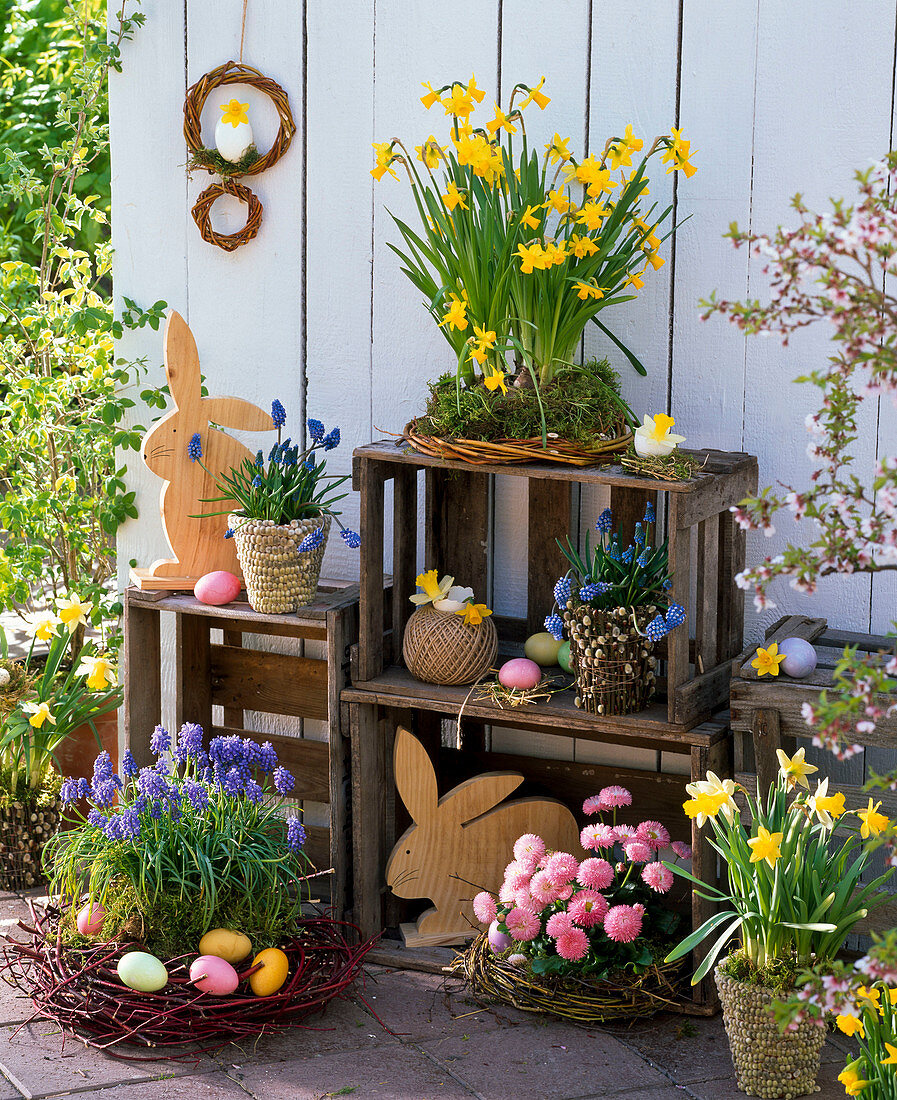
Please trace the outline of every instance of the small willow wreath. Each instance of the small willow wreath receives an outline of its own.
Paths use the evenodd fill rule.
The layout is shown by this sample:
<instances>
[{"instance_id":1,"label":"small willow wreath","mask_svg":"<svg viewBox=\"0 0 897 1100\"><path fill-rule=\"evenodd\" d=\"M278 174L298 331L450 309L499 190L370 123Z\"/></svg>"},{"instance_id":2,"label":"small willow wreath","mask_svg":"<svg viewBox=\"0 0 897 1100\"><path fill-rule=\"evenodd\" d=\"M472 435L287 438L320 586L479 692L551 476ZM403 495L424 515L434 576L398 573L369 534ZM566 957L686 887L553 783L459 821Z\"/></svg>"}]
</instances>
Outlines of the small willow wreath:
<instances>
[{"instance_id":1,"label":"small willow wreath","mask_svg":"<svg viewBox=\"0 0 897 1100\"><path fill-rule=\"evenodd\" d=\"M191 211L203 240L224 250L230 252L253 239L257 235L262 221L263 205L257 196L248 188L234 180L226 179L207 187L199 196ZM212 228L210 217L210 211L216 200L224 194L230 194L249 206L246 224L240 231L232 234L220 234Z\"/></svg>"},{"instance_id":2,"label":"small willow wreath","mask_svg":"<svg viewBox=\"0 0 897 1100\"><path fill-rule=\"evenodd\" d=\"M286 152L296 131L296 126L291 112L287 93L277 82L249 66L231 60L199 78L187 91L184 108L184 137L198 167L203 167L210 171L218 170L202 159L208 152L203 144L201 130L201 114L207 98L215 88L235 84L246 84L265 94L272 102L280 118L280 127L275 141L267 152L240 170L225 169L225 176L256 175L272 167Z\"/></svg>"}]
</instances>

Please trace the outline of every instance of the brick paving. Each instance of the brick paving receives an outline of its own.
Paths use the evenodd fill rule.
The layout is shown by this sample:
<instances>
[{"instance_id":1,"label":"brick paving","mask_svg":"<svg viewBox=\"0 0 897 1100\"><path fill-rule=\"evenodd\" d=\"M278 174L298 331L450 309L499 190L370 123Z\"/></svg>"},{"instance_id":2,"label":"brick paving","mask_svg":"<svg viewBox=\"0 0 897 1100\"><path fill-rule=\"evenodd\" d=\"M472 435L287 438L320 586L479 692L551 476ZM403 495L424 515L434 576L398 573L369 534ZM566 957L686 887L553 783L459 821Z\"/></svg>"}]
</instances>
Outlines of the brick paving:
<instances>
[{"instance_id":1,"label":"brick paving","mask_svg":"<svg viewBox=\"0 0 897 1100\"><path fill-rule=\"evenodd\" d=\"M0 981L0 1100L71 1096L84 1100L312 1100L351 1097L355 1100L588 1100L606 1097L630 1097L636 1100L733 1100L744 1095L736 1089L721 1019L690 1018L668 1014L630 1026L583 1029L502 1007L482 1008L470 999L455 979L370 966L356 998L334 1002L308 1026L243 1047L231 1045L212 1057L198 1056L195 1064L163 1061L124 1063L69 1039L65 1044L55 1027L44 1020L21 1026L30 1016L30 1001ZM817 1100L840 1100L845 1094L837 1080L848 1046L842 1036L832 1036L825 1047ZM0 894L0 932L11 929L28 911L23 898Z\"/></svg>"}]
</instances>

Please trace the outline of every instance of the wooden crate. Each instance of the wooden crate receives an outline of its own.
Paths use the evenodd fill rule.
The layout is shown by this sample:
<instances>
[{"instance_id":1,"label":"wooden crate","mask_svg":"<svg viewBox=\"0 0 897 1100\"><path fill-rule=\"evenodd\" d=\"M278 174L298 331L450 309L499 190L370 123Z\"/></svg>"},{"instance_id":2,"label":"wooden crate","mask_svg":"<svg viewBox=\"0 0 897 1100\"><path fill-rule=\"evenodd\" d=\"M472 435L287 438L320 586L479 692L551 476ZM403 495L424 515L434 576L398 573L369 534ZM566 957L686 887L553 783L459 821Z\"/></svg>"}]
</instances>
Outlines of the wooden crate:
<instances>
[{"instance_id":1,"label":"wooden crate","mask_svg":"<svg viewBox=\"0 0 897 1100\"><path fill-rule=\"evenodd\" d=\"M895 639L830 629L825 619L786 615L767 630L764 645L798 636L814 644L820 657L815 671L805 679L793 680L785 676L759 678L751 663L756 655L756 645L745 650L733 664L731 688L731 725L733 729L735 778L752 792L767 789L779 770L776 750L782 748L791 756L799 745L805 748L807 759L819 768L819 777L830 776L832 788L844 792L848 810L866 807L870 794L862 788L873 772L883 773L897 767L897 715L880 720L873 734L854 734L853 741L866 747L864 752L842 762L827 750L812 747L812 732L802 716L803 703L817 704L821 690L833 689L833 669L846 646L856 646L862 653L893 649ZM890 903L874 911L857 929L858 933L881 932L897 925L897 903ZM897 793L879 790L871 792L890 818L897 816ZM872 877L882 872L882 857L879 853ZM884 701L885 707L897 703L896 697Z\"/></svg>"},{"instance_id":2,"label":"wooden crate","mask_svg":"<svg viewBox=\"0 0 897 1100\"><path fill-rule=\"evenodd\" d=\"M643 515L647 502L654 502L659 518L665 512L673 585L672 598L687 609L689 628L672 631L659 651L666 666L657 703L629 721L684 731L704 721L727 702L732 659L740 652L743 636L743 597L733 580L744 565L745 541L728 508L757 488L757 461L753 456L712 451L693 452L704 465L698 476L687 482L661 483L610 465L585 469L540 464L521 466L475 466L432 458L386 442L357 448L353 457L353 485L361 494L361 525L365 535L361 550L360 645L352 681L374 689L393 659L400 661L402 632L412 608L408 598L416 589L418 473L425 471L425 566L453 574L460 583L481 584L490 573L490 483L496 474L525 478L528 488L528 567L526 620L496 619L502 641L521 641L530 633L542 629L556 579L566 571L566 563L555 540L571 531L573 485L607 486L616 523L625 535ZM385 483L393 481L393 595L391 619L387 619L383 597ZM392 644L380 644L386 635Z\"/></svg>"},{"instance_id":3,"label":"wooden crate","mask_svg":"<svg viewBox=\"0 0 897 1100\"><path fill-rule=\"evenodd\" d=\"M125 741L140 766L152 762L148 740L161 718L162 695L160 631L162 613L175 616L175 706L177 726L189 721L201 724L209 737L224 734L260 737L243 729L243 711L254 711L328 721L330 742L266 734L262 738L272 742L282 763L297 777L293 798L330 804L330 828L308 827L307 853L318 868L332 867L331 900L335 911L342 914L350 904L347 893L351 881L349 770L348 741L341 729L339 695L348 679L348 648L357 636L358 585L322 581L315 602L294 615L256 614L245 601L217 607L201 604L191 595L128 588L124 595L124 625ZM243 647L243 635L280 636L325 643L326 659L270 653ZM223 706L223 725L212 724L213 705ZM223 630L223 644L212 644L211 630Z\"/></svg>"}]
</instances>

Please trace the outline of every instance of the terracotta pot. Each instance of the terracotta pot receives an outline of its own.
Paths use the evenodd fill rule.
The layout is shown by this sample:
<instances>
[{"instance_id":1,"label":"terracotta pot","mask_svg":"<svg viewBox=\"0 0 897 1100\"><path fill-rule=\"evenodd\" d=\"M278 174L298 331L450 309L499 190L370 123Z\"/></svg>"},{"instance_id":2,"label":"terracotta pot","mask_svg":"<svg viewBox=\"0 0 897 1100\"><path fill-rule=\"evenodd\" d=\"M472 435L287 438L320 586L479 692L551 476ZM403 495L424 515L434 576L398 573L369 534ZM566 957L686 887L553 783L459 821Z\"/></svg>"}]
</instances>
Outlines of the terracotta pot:
<instances>
[{"instance_id":1,"label":"terracotta pot","mask_svg":"<svg viewBox=\"0 0 897 1100\"><path fill-rule=\"evenodd\" d=\"M59 772L63 777L92 778L94 761L101 751L89 723L76 728L56 750ZM118 710L113 710L94 720L103 749L110 754L115 772L119 771L118 736Z\"/></svg>"}]
</instances>

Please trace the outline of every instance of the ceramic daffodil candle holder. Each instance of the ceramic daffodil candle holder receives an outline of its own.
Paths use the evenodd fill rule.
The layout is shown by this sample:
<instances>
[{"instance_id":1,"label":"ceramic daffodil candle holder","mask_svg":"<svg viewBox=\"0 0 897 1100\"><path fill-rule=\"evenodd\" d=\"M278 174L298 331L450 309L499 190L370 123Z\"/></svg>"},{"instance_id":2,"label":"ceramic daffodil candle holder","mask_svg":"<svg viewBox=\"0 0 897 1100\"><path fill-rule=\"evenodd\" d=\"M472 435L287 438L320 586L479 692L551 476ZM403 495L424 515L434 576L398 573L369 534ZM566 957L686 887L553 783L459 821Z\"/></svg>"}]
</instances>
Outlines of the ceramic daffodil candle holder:
<instances>
[{"instance_id":1,"label":"ceramic daffodil candle holder","mask_svg":"<svg viewBox=\"0 0 897 1100\"><path fill-rule=\"evenodd\" d=\"M653 417L645 415L643 424L634 431L634 443L636 454L641 457L665 457L672 453L675 448L684 441L685 437L673 434L669 431L675 424L675 419L660 412Z\"/></svg>"},{"instance_id":2,"label":"ceramic daffodil candle holder","mask_svg":"<svg viewBox=\"0 0 897 1100\"><path fill-rule=\"evenodd\" d=\"M218 153L226 160L232 163L238 163L253 145L254 139L247 112L249 105L233 98L227 103L220 106L223 115L216 125L215 142Z\"/></svg>"}]
</instances>

